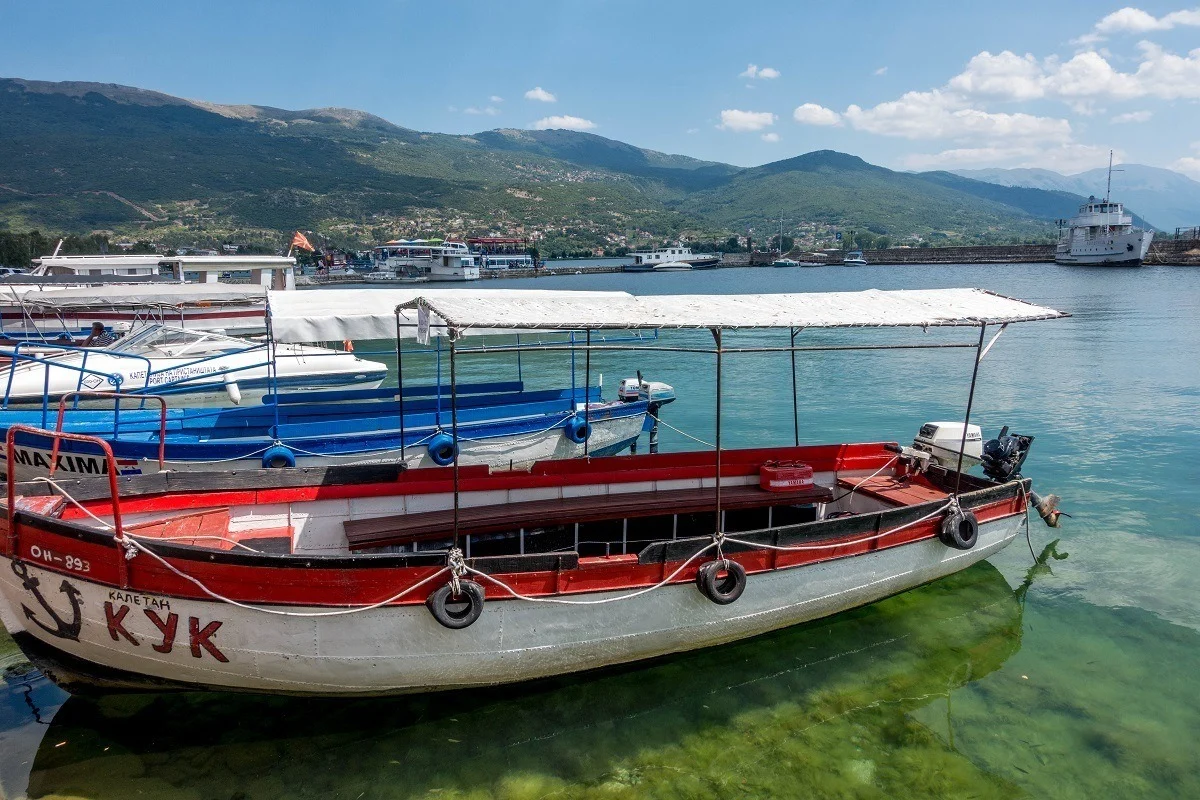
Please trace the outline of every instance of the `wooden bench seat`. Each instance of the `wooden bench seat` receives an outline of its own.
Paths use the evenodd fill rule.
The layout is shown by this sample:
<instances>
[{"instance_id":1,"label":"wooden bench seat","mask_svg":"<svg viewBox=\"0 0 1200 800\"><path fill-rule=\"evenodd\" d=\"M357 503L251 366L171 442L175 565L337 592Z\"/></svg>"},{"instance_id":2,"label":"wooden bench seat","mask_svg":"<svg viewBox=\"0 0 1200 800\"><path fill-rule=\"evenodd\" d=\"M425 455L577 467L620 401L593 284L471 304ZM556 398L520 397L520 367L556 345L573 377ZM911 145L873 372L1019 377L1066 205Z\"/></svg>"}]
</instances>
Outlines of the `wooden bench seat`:
<instances>
[{"instance_id":1,"label":"wooden bench seat","mask_svg":"<svg viewBox=\"0 0 1200 800\"><path fill-rule=\"evenodd\" d=\"M510 531L519 529L663 515L711 512L716 504L715 488L679 489L586 496L463 508L459 512L459 534L466 535ZM388 546L433 538L446 538L453 530L454 510L440 510L367 519L346 521L343 525L350 550ZM829 502L833 498L831 489L816 486L789 492L768 492L755 485L722 486L721 505L723 510L732 510Z\"/></svg>"},{"instance_id":2,"label":"wooden bench seat","mask_svg":"<svg viewBox=\"0 0 1200 800\"><path fill-rule=\"evenodd\" d=\"M839 478L838 483L842 488L853 489L858 494L869 496L895 506L905 506L947 499L946 493L910 478L897 478L893 476L878 476L870 478Z\"/></svg>"}]
</instances>

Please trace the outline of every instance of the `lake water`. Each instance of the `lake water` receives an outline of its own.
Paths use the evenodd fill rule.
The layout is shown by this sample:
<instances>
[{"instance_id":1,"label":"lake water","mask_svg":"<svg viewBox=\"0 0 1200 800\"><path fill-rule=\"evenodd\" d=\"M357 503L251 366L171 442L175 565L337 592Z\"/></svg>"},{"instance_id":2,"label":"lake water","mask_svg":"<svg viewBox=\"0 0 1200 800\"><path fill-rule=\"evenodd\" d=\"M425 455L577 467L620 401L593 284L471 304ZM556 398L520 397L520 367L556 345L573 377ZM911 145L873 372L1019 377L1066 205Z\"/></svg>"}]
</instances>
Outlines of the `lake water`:
<instances>
[{"instance_id":1,"label":"lake water","mask_svg":"<svg viewBox=\"0 0 1200 800\"><path fill-rule=\"evenodd\" d=\"M27 665L0 634L0 785L8 797L159 798L472 798L943 797L1200 798L1200 697L1196 691L1200 639L1200 270L1184 268L1082 269L1049 265L961 266L941 265L546 277L505 283L514 288L624 289L637 293L718 293L977 286L1069 311L1072 319L1012 326L983 361L974 417L990 437L1004 424L1037 437L1025 469L1041 492L1057 492L1073 517L1055 532L1035 521L1030 537L964 573L851 613L726 647L618 670L519 687L422 697L344 701L201 694L68 697ZM807 353L798 357L799 431L803 442L911 438L923 421L962 418L970 372L969 350ZM603 372L606 394L635 370L677 386L681 399L664 410L663 449L700 448L713 434L711 355L603 353L592 358L593 381ZM724 440L738 446L791 443L793 432L788 358L779 354L726 357ZM797 343L972 340L972 332L802 332ZM521 374L531 384L559 385L571 377L560 353L524 355ZM512 373L516 365L471 355L460 380ZM707 334L663 334L664 341L702 343ZM753 333L741 340L784 342L787 335Z\"/></svg>"}]
</instances>

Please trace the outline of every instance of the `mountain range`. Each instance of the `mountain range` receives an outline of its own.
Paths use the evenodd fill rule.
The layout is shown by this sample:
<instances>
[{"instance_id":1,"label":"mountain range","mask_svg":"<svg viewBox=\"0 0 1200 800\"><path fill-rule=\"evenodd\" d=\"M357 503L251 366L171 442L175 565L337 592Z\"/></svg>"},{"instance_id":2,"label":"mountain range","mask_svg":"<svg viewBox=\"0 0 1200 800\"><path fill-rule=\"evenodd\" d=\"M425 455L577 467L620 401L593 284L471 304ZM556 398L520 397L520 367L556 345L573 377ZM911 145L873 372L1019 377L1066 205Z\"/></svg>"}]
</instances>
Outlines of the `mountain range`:
<instances>
[{"instance_id":1,"label":"mountain range","mask_svg":"<svg viewBox=\"0 0 1200 800\"><path fill-rule=\"evenodd\" d=\"M1113 168L1111 198L1138 212L1153 225L1166 232L1171 232L1178 227L1195 227L1200 225L1200 182L1168 169L1136 164L1120 164ZM956 170L955 174L968 178L1006 186L1060 191L1082 196L1105 197L1108 177L1107 168L1099 168L1072 175L1065 175L1045 169L994 169Z\"/></svg>"},{"instance_id":2,"label":"mountain range","mask_svg":"<svg viewBox=\"0 0 1200 800\"><path fill-rule=\"evenodd\" d=\"M895 242L909 239L963 242L1045 241L1054 235L1053 220L1073 213L1082 199L1074 188L1013 186L947 172L903 173L872 165L852 155L823 150L751 168L650 151L589 133L503 129L460 135L416 131L361 111L333 108L292 111L256 105L221 105L111 84L0 79L0 231L45 230L80 233L97 230L174 245L224 241L278 244L281 233L296 229L316 230L337 245L360 246L396 237L433 234L533 234L543 239L545 251L641 244L680 238L711 243L755 227L758 239L776 230L781 215L788 232L811 242L831 241L833 229L853 229Z\"/></svg>"}]
</instances>

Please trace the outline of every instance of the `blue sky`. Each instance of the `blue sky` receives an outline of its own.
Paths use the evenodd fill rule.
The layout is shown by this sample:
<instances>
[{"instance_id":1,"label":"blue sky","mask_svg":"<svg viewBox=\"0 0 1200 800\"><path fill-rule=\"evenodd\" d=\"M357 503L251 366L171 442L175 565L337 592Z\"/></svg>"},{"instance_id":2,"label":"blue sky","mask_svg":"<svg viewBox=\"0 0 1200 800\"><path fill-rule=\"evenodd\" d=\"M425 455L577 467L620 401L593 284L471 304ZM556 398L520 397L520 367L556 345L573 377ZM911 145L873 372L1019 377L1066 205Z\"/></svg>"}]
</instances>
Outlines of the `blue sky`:
<instances>
[{"instance_id":1,"label":"blue sky","mask_svg":"<svg viewBox=\"0 0 1200 800\"><path fill-rule=\"evenodd\" d=\"M1147 2L1134 7L1078 2L947 3L943 2L653 2L649 0L588 0L495 2L374 0L313 3L38 2L0 0L0 76L49 80L81 80L120 83L218 103L249 103L294 109L336 105L361 109L410 128L463 134L498 127L571 126L652 149L749 166L824 148L838 149L896 169L1038 166L1071 172L1104 165L1111 147L1120 160L1170 167L1200 177L1200 9Z\"/></svg>"}]
</instances>

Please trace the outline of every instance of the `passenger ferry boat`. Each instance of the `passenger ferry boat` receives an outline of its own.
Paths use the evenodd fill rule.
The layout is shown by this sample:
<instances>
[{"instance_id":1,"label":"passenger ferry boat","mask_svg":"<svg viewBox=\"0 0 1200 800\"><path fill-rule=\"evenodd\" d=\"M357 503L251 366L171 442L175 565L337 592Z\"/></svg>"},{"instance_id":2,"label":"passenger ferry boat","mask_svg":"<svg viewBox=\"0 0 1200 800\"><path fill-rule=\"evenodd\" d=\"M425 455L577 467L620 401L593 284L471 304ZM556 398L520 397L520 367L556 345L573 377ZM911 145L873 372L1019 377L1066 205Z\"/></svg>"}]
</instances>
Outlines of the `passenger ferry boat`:
<instances>
[{"instance_id":1,"label":"passenger ferry boat","mask_svg":"<svg viewBox=\"0 0 1200 800\"><path fill-rule=\"evenodd\" d=\"M1152 242L1154 232L1134 227L1132 215L1125 213L1122 203L1111 202L1107 197L1102 201L1092 197L1080 207L1079 212L1061 232L1055 258L1056 263L1074 265L1138 266L1144 261Z\"/></svg>"},{"instance_id":2,"label":"passenger ferry boat","mask_svg":"<svg viewBox=\"0 0 1200 800\"><path fill-rule=\"evenodd\" d=\"M1060 264L1081 265L1139 266L1147 256L1154 232L1134 227L1132 215L1125 213L1122 203L1111 202L1112 155L1111 150L1105 198L1101 202L1092 195L1079 209L1078 215L1065 224L1060 219L1060 238L1056 251L1055 261Z\"/></svg>"},{"instance_id":3,"label":"passenger ferry boat","mask_svg":"<svg viewBox=\"0 0 1200 800\"><path fill-rule=\"evenodd\" d=\"M438 239L393 240L373 249L373 259L377 273L387 273L399 277L426 277L434 281L466 281L479 279L480 273L473 255L465 243Z\"/></svg>"},{"instance_id":4,"label":"passenger ferry boat","mask_svg":"<svg viewBox=\"0 0 1200 800\"><path fill-rule=\"evenodd\" d=\"M926 425L912 447L882 442L724 449L718 409L714 450L539 462L526 469L461 465L453 447L446 467L408 469L395 465L119 477L111 449L93 437L13 426L7 434L7 521L0 543L0 619L20 648L60 686L111 689L199 689L348 696L445 690L534 680L711 647L849 610L965 569L998 552L1026 530L1030 506L1056 527L1057 513L1020 472L1033 437L1002 434L972 452L987 477L965 475L973 378L964 423ZM505 300L459 292L403 303L396 311L415 314L419 341L441 332L448 340L452 374L461 337L492 331L578 330L588 337L623 330L685 329L712 333L717 403L721 397L722 361L740 350L722 343L742 330L823 328L924 330L960 326L978 335L926 347L968 347L977 362L1009 323L1063 317L1062 313L972 288L769 295L646 297L588 295ZM16 484L11 466L17 435L93 443L105 451L106 477ZM885 339L866 349L911 348Z\"/></svg>"},{"instance_id":5,"label":"passenger ferry boat","mask_svg":"<svg viewBox=\"0 0 1200 800\"><path fill-rule=\"evenodd\" d=\"M500 270L505 269L533 269L537 266L528 251L528 240L514 237L476 237L467 239L467 244L473 251L476 261L482 269Z\"/></svg>"},{"instance_id":6,"label":"passenger ferry boat","mask_svg":"<svg viewBox=\"0 0 1200 800\"><path fill-rule=\"evenodd\" d=\"M681 269L680 263L688 264L692 269L715 267L719 262L719 257L712 254L694 254L690 247L674 246L648 251L637 251L629 255L633 258L633 263L625 266L623 271L636 272L658 271L664 269L669 271Z\"/></svg>"}]
</instances>

